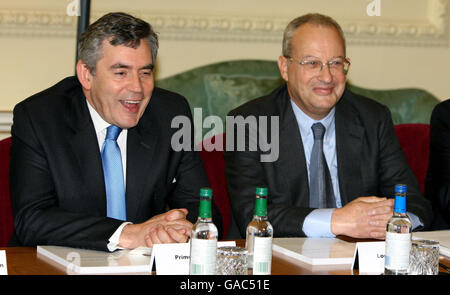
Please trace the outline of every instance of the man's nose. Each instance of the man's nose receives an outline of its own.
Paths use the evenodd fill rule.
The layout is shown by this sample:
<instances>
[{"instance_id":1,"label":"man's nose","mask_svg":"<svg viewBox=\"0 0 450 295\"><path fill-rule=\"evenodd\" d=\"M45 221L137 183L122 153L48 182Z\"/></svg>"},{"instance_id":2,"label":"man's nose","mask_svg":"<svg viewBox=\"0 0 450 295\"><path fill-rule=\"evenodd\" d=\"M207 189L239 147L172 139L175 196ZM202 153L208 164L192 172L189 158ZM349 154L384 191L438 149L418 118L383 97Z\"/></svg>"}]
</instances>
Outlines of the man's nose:
<instances>
[{"instance_id":1,"label":"man's nose","mask_svg":"<svg viewBox=\"0 0 450 295\"><path fill-rule=\"evenodd\" d=\"M319 74L320 80L328 83L332 81L333 80L333 76L332 75L328 64L322 64L321 70L320 70Z\"/></svg>"},{"instance_id":2,"label":"man's nose","mask_svg":"<svg viewBox=\"0 0 450 295\"><path fill-rule=\"evenodd\" d=\"M143 91L143 89L142 82L138 73L134 74L133 74L130 79L129 88L130 91L142 93Z\"/></svg>"}]
</instances>

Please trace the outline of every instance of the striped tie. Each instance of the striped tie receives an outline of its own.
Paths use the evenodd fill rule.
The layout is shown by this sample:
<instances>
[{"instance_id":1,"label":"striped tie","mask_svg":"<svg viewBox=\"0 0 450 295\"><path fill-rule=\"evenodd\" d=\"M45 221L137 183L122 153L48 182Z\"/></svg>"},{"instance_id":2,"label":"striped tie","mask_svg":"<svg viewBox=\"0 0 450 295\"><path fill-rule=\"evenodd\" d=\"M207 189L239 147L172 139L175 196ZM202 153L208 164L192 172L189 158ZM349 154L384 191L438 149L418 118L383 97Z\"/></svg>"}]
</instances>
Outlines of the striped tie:
<instances>
[{"instance_id":1,"label":"striped tie","mask_svg":"<svg viewBox=\"0 0 450 295\"><path fill-rule=\"evenodd\" d=\"M316 123L311 126L314 136L314 142L310 160L310 208L335 208L336 204L331 179L330 174L323 151L323 140L325 131L325 127L320 123Z\"/></svg>"}]
</instances>

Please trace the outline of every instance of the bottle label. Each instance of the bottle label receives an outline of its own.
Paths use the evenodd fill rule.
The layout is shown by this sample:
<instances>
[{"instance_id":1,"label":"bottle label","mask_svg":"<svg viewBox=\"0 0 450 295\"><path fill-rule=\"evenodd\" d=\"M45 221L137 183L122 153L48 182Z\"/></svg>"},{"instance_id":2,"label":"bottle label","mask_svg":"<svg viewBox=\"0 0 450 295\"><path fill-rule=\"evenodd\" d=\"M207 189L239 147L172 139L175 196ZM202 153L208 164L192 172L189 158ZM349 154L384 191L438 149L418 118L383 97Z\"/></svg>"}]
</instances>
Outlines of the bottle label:
<instances>
[{"instance_id":1,"label":"bottle label","mask_svg":"<svg viewBox=\"0 0 450 295\"><path fill-rule=\"evenodd\" d=\"M385 262L385 268L392 269L405 270L409 268L409 258L411 246L411 233L406 233L402 234L396 233L386 232L386 239Z\"/></svg>"},{"instance_id":2,"label":"bottle label","mask_svg":"<svg viewBox=\"0 0 450 295\"><path fill-rule=\"evenodd\" d=\"M255 237L254 240L253 263L253 275L267 275L271 274L272 247L272 237Z\"/></svg>"},{"instance_id":3,"label":"bottle label","mask_svg":"<svg viewBox=\"0 0 450 295\"><path fill-rule=\"evenodd\" d=\"M217 253L217 240L193 239L191 241L190 274L195 275L211 275L215 274L216 259Z\"/></svg>"}]
</instances>

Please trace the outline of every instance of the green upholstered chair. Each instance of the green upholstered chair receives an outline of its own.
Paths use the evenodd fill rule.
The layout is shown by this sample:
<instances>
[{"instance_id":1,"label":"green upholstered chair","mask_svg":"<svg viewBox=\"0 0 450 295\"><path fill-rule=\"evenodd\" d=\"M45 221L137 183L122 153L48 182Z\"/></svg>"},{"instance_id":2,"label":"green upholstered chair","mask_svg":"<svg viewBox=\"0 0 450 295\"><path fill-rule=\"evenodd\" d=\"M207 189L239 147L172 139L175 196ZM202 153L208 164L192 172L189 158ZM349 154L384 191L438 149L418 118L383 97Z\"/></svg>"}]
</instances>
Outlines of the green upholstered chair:
<instances>
[{"instance_id":1,"label":"green upholstered chair","mask_svg":"<svg viewBox=\"0 0 450 295\"><path fill-rule=\"evenodd\" d=\"M196 108L201 108L203 118L210 115L219 116L225 123L225 116L229 111L250 100L268 94L277 87L284 83L279 72L276 61L258 60L237 60L215 63L195 68L173 76L155 81L157 86L179 93L186 97L192 110ZM385 90L378 90L362 88L348 83L347 88L356 93L373 99L387 106L392 114L394 124L415 123L429 123L432 110L439 100L431 94L424 90L412 88Z\"/></svg>"},{"instance_id":2,"label":"green upholstered chair","mask_svg":"<svg viewBox=\"0 0 450 295\"><path fill-rule=\"evenodd\" d=\"M433 109L440 101L430 93L424 90L415 88L392 89L386 90L379 90L367 89L355 86L348 83L347 88L355 93L375 100L387 106L390 110L394 124L401 124L414 123L429 124L431 115Z\"/></svg>"},{"instance_id":3,"label":"green upholstered chair","mask_svg":"<svg viewBox=\"0 0 450 295\"><path fill-rule=\"evenodd\" d=\"M156 81L156 86L179 93L186 97L190 105L192 111L197 108L201 108L203 119L207 116L214 115L219 116L223 123L225 121L225 117L229 111L250 100L269 93L274 89L283 83L283 81L280 76L276 62L272 61L256 60L239 60L235 61L229 61L212 64L195 68L173 76Z\"/></svg>"}]
</instances>

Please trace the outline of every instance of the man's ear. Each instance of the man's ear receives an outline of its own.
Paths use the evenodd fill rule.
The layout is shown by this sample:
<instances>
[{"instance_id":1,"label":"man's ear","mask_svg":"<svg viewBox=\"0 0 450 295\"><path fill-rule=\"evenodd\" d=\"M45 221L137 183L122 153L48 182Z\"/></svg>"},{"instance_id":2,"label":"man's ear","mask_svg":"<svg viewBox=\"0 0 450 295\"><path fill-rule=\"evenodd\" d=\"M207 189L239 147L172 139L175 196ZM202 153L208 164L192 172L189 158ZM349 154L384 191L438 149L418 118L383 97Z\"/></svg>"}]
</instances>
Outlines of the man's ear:
<instances>
[{"instance_id":1,"label":"man's ear","mask_svg":"<svg viewBox=\"0 0 450 295\"><path fill-rule=\"evenodd\" d=\"M76 73L79 81L84 89L89 90L91 89L92 77L92 75L89 69L85 63L81 60L78 60L76 67Z\"/></svg>"},{"instance_id":2,"label":"man's ear","mask_svg":"<svg viewBox=\"0 0 450 295\"><path fill-rule=\"evenodd\" d=\"M278 67L281 75L283 79L287 82L288 80L288 62L289 62L287 58L283 56L280 56L278 59Z\"/></svg>"}]
</instances>

